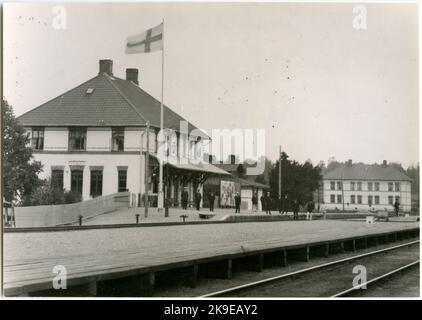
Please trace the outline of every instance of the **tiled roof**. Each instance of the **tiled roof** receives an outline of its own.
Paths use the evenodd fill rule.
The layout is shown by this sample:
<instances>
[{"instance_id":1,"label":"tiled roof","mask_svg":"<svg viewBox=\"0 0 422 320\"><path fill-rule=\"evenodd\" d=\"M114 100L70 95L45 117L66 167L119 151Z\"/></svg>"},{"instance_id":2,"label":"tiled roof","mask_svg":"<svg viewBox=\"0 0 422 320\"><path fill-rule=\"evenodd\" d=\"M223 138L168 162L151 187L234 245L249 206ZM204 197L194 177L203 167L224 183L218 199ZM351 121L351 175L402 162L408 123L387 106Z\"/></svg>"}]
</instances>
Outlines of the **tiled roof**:
<instances>
[{"instance_id":1,"label":"tiled roof","mask_svg":"<svg viewBox=\"0 0 422 320\"><path fill-rule=\"evenodd\" d=\"M148 120L152 127L160 128L160 102L132 82L111 76L105 73L101 73L95 77L53 99L30 111L20 116L18 120L23 126L144 126ZM164 127L179 130L179 122L185 119L164 105ZM197 128L189 123L188 129L190 131ZM92 93L87 93L87 89L93 89ZM209 137L203 133L203 137Z\"/></svg>"},{"instance_id":2,"label":"tiled roof","mask_svg":"<svg viewBox=\"0 0 422 320\"><path fill-rule=\"evenodd\" d=\"M218 163L214 165L228 172L236 172L239 165L240 164L223 163Z\"/></svg>"},{"instance_id":3,"label":"tiled roof","mask_svg":"<svg viewBox=\"0 0 422 320\"><path fill-rule=\"evenodd\" d=\"M257 182L251 179L248 179L235 177L234 180L240 182L241 186L248 186L265 189L269 189L270 187L267 185L260 183Z\"/></svg>"},{"instance_id":4,"label":"tiled roof","mask_svg":"<svg viewBox=\"0 0 422 320\"><path fill-rule=\"evenodd\" d=\"M339 167L328 172L323 175L323 179L328 180L338 180L342 179L347 180L377 180L400 181L411 181L411 179L405 174L392 165L381 165L375 164L371 165L361 164L356 164L348 165L344 164Z\"/></svg>"}]
</instances>

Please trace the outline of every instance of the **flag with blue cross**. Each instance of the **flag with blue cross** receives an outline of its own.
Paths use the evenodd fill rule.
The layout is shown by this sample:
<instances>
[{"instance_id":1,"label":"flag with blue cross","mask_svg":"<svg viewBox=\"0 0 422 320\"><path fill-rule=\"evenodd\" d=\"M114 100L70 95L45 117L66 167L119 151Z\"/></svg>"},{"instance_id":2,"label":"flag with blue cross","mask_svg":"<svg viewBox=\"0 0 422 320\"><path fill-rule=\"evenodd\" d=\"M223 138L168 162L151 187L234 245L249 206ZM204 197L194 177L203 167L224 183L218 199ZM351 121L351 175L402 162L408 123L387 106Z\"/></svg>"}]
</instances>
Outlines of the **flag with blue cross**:
<instances>
[{"instance_id":1,"label":"flag with blue cross","mask_svg":"<svg viewBox=\"0 0 422 320\"><path fill-rule=\"evenodd\" d=\"M163 48L163 23L159 24L159 25L152 28L140 34L129 37L127 40L125 52L126 54L141 53L145 53L162 50Z\"/></svg>"}]
</instances>

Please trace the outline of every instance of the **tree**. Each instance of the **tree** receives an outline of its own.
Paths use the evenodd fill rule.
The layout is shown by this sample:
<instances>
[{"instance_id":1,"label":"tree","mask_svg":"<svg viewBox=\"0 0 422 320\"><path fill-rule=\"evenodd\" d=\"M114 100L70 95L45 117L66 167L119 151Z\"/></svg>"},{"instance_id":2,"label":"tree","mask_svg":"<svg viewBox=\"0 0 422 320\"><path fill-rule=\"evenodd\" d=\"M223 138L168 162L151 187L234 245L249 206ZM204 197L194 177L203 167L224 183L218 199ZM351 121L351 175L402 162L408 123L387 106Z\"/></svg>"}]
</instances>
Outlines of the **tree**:
<instances>
[{"instance_id":1,"label":"tree","mask_svg":"<svg viewBox=\"0 0 422 320\"><path fill-rule=\"evenodd\" d=\"M260 183L264 184L267 184L269 180L270 175L271 175L272 166L271 160L267 159L265 156L261 156L258 161L258 163L257 163L259 167L263 168L263 172L255 177L254 181Z\"/></svg>"},{"instance_id":2,"label":"tree","mask_svg":"<svg viewBox=\"0 0 422 320\"><path fill-rule=\"evenodd\" d=\"M296 161L289 160L289 156L283 152L281 156L282 185L281 190L282 197L287 195L291 202L296 199L302 205L313 199L313 192L318 189L321 178L321 168L318 166L314 166L309 162L301 164ZM271 194L273 198L277 198L278 196L279 169L280 161L277 161L271 172L270 181Z\"/></svg>"},{"instance_id":3,"label":"tree","mask_svg":"<svg viewBox=\"0 0 422 320\"><path fill-rule=\"evenodd\" d=\"M419 195L419 163L415 164L417 165L410 165L406 171L407 176L408 176L412 179L411 186L411 190L412 194L416 194Z\"/></svg>"},{"instance_id":4,"label":"tree","mask_svg":"<svg viewBox=\"0 0 422 320\"><path fill-rule=\"evenodd\" d=\"M3 131L3 179L4 183L3 194L4 198L8 201L18 200L23 204L28 199L33 191L40 185L41 181L38 176L42 169L41 163L32 159L32 150L29 146L29 138L24 129L18 122L14 115L12 108L5 99L2 99L2 111L3 121L2 125Z\"/></svg>"}]
</instances>

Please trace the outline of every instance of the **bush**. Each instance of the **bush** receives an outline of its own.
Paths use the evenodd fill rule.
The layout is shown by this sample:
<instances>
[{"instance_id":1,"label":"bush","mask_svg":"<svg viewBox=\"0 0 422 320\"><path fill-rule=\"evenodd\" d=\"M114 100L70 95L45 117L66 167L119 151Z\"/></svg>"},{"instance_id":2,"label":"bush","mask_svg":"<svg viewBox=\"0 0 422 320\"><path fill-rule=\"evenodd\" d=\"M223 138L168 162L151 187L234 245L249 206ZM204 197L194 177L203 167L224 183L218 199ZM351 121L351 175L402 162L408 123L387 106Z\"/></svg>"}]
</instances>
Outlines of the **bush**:
<instances>
[{"instance_id":1,"label":"bush","mask_svg":"<svg viewBox=\"0 0 422 320\"><path fill-rule=\"evenodd\" d=\"M41 205L49 205L64 204L64 199L63 190L51 185L51 181L49 179L43 181L42 184L33 191L29 198L29 201L25 201L25 204L34 206Z\"/></svg>"},{"instance_id":2,"label":"bush","mask_svg":"<svg viewBox=\"0 0 422 320\"><path fill-rule=\"evenodd\" d=\"M82 200L81 194L78 193L73 191L67 191L65 192L64 193L64 202L65 204L69 204L79 202L83 201Z\"/></svg>"},{"instance_id":3,"label":"bush","mask_svg":"<svg viewBox=\"0 0 422 320\"><path fill-rule=\"evenodd\" d=\"M42 181L41 185L34 190L30 196L25 199L24 205L27 206L49 205L68 204L74 203L82 201L81 194L71 191L65 191L52 184L50 179Z\"/></svg>"}]
</instances>

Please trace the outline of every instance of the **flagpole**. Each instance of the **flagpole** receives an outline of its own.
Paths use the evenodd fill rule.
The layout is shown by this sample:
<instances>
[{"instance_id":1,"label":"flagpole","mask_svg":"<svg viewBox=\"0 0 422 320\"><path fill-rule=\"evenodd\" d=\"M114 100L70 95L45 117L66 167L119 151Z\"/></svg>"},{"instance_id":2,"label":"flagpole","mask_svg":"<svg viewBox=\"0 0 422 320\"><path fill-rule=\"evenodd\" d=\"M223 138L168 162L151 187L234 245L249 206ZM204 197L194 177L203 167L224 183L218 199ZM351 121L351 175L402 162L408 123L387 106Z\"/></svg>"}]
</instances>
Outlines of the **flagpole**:
<instances>
[{"instance_id":1,"label":"flagpole","mask_svg":"<svg viewBox=\"0 0 422 320\"><path fill-rule=\"evenodd\" d=\"M160 131L162 135L163 133L163 107L164 85L164 17L162 21L163 26L162 37L162 61L161 88L161 93L160 114ZM164 200L163 187L163 160L161 155L159 158L159 182L158 203L158 212L162 212L164 206L163 204Z\"/></svg>"}]
</instances>

